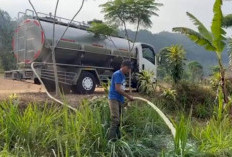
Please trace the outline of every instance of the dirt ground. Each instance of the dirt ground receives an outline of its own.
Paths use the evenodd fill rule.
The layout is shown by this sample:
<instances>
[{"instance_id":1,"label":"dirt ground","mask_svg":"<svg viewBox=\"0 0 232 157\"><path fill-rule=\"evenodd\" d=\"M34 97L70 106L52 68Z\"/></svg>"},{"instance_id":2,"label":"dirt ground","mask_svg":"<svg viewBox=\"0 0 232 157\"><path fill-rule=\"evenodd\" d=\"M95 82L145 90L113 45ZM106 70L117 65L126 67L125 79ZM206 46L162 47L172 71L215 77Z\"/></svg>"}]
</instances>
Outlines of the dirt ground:
<instances>
[{"instance_id":1,"label":"dirt ground","mask_svg":"<svg viewBox=\"0 0 232 157\"><path fill-rule=\"evenodd\" d=\"M35 84L31 81L19 81L3 79L5 78L1 75L0 76L0 101L3 101L9 98L12 94L16 94L16 95L19 99L19 101L23 104L32 103L30 102L42 103L46 102L48 103L52 103L52 100L46 95L45 90L41 85L37 85ZM101 88L97 88L94 94L88 95L83 95L71 94L65 95L65 99L73 106L75 106L79 104L83 99L87 99L90 100L94 98L104 96L104 90Z\"/></svg>"}]
</instances>

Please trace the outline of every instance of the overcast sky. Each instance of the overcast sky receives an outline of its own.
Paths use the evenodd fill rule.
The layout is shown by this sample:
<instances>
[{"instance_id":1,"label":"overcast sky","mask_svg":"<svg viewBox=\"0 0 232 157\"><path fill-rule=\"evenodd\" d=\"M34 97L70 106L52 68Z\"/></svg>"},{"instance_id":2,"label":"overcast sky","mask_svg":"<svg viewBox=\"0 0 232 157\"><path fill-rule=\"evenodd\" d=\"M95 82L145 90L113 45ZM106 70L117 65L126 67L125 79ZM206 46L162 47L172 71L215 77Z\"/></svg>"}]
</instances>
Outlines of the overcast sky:
<instances>
[{"instance_id":1,"label":"overcast sky","mask_svg":"<svg viewBox=\"0 0 232 157\"><path fill-rule=\"evenodd\" d=\"M213 15L212 11L214 0L160 0L156 2L164 3L164 6L160 7L160 11L158 13L160 17L152 17L153 26L149 30L154 33L165 31L171 31L172 28L178 26L184 26L194 28L193 24L186 15L186 11L187 11L193 14L209 28ZM108 0L86 0L83 9L75 20L82 21L88 21L94 19L99 19L103 20L105 18L101 12L101 8L98 6ZM6 11L13 17L17 17L17 13L20 11L23 11L28 8L32 9L27 0L0 0L0 8ZM67 18L71 18L79 8L82 0L60 0L60 3L57 15ZM37 11L46 13L53 12L55 7L56 0L31 0L35 6ZM232 13L232 0L225 0L223 7L223 13L226 14ZM232 31L228 30L228 31L231 36ZM132 26L131 29L135 29Z\"/></svg>"}]
</instances>

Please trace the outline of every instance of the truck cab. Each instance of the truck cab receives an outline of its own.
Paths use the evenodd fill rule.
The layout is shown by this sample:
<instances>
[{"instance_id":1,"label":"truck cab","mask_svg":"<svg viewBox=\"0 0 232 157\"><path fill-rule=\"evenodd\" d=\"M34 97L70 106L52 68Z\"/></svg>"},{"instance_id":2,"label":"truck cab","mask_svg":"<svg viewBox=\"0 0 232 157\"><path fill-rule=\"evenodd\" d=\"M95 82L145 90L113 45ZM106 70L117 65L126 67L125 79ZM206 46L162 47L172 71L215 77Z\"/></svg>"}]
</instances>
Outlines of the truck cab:
<instances>
[{"instance_id":1,"label":"truck cab","mask_svg":"<svg viewBox=\"0 0 232 157\"><path fill-rule=\"evenodd\" d=\"M155 50L155 48L151 45L143 43L136 43L137 63L138 61L139 68L139 72L142 72L144 70L151 72L154 74L154 83L157 77L157 58Z\"/></svg>"}]
</instances>

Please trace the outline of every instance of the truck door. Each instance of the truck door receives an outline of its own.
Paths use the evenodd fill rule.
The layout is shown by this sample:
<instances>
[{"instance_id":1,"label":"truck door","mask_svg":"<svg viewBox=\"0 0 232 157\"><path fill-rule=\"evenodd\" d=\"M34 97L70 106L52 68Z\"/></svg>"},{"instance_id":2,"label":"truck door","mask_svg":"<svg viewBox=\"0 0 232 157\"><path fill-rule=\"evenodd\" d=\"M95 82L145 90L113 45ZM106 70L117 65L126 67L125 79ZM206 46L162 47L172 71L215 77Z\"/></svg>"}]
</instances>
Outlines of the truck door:
<instances>
[{"instance_id":1,"label":"truck door","mask_svg":"<svg viewBox=\"0 0 232 157\"><path fill-rule=\"evenodd\" d=\"M145 70L149 71L154 72L155 76L156 79L157 70L156 55L153 47L145 44L142 44L142 56L140 62L140 72L141 70Z\"/></svg>"}]
</instances>

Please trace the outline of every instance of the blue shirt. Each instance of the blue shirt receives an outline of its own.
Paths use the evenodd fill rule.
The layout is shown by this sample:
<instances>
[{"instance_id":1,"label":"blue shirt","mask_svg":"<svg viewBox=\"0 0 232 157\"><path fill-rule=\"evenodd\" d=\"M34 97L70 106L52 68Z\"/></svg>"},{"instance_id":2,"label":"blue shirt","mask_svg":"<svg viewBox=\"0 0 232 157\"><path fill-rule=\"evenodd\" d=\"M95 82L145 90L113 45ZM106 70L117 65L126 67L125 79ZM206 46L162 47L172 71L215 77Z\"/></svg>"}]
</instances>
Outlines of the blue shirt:
<instances>
[{"instance_id":1,"label":"blue shirt","mask_svg":"<svg viewBox=\"0 0 232 157\"><path fill-rule=\"evenodd\" d=\"M110 89L108 99L111 100L116 100L121 102L124 103L124 96L120 94L116 91L115 86L117 84L121 84L122 90L125 90L126 82L126 78L124 74L123 74L121 70L119 70L115 72L112 76Z\"/></svg>"}]
</instances>

